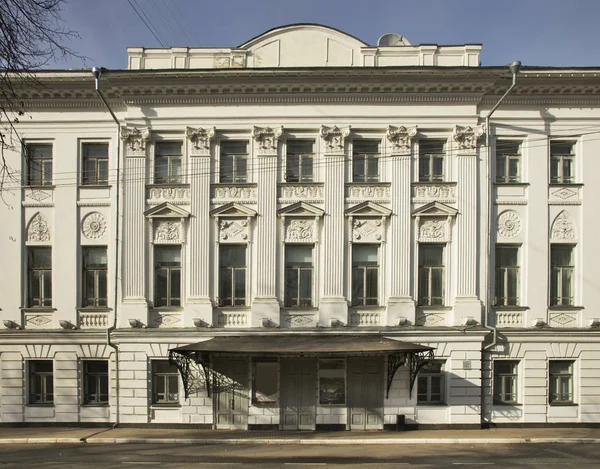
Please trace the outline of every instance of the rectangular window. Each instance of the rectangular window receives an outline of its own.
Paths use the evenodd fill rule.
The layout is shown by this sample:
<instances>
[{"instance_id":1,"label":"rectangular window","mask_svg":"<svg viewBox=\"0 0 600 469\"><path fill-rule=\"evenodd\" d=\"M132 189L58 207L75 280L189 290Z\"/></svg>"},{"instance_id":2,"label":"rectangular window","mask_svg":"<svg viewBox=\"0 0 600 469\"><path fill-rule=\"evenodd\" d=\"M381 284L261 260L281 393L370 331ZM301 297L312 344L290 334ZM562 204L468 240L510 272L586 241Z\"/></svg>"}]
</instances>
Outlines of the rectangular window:
<instances>
[{"instance_id":1,"label":"rectangular window","mask_svg":"<svg viewBox=\"0 0 600 469\"><path fill-rule=\"evenodd\" d=\"M28 307L52 307L52 256L51 247L28 247Z\"/></svg>"},{"instance_id":2,"label":"rectangular window","mask_svg":"<svg viewBox=\"0 0 600 469\"><path fill-rule=\"evenodd\" d=\"M551 245L551 252L550 306L570 306L574 305L574 266L573 255L574 247L569 245Z\"/></svg>"},{"instance_id":3,"label":"rectangular window","mask_svg":"<svg viewBox=\"0 0 600 469\"><path fill-rule=\"evenodd\" d=\"M444 170L445 148L446 142L443 140L421 140L419 143L419 182L442 182L444 179Z\"/></svg>"},{"instance_id":4,"label":"rectangular window","mask_svg":"<svg viewBox=\"0 0 600 469\"><path fill-rule=\"evenodd\" d=\"M514 306L519 305L519 266L518 257L519 247L508 245L497 245L495 253L495 306Z\"/></svg>"},{"instance_id":5,"label":"rectangular window","mask_svg":"<svg viewBox=\"0 0 600 469\"><path fill-rule=\"evenodd\" d=\"M286 307L308 307L312 306L312 285L313 265L312 256L313 246L303 246L287 245L285 249L285 298L284 302Z\"/></svg>"},{"instance_id":6,"label":"rectangular window","mask_svg":"<svg viewBox=\"0 0 600 469\"><path fill-rule=\"evenodd\" d=\"M521 159L521 142L515 141L499 140L496 145L496 183L519 183L521 179L520 173Z\"/></svg>"},{"instance_id":7,"label":"rectangular window","mask_svg":"<svg viewBox=\"0 0 600 469\"><path fill-rule=\"evenodd\" d=\"M444 379L443 362L436 361L425 365L419 372L417 384L417 404L440 404L444 403Z\"/></svg>"},{"instance_id":8,"label":"rectangular window","mask_svg":"<svg viewBox=\"0 0 600 469\"><path fill-rule=\"evenodd\" d=\"M323 359L319 361L319 404L324 405L344 405L346 402L346 364L344 359Z\"/></svg>"},{"instance_id":9,"label":"rectangular window","mask_svg":"<svg viewBox=\"0 0 600 469\"><path fill-rule=\"evenodd\" d=\"M378 290L379 272L378 253L379 245L361 244L352 244L352 306L364 305L374 306L378 305Z\"/></svg>"},{"instance_id":10,"label":"rectangular window","mask_svg":"<svg viewBox=\"0 0 600 469\"><path fill-rule=\"evenodd\" d=\"M179 404L179 376L177 367L170 364L168 360L152 360L152 404Z\"/></svg>"},{"instance_id":11,"label":"rectangular window","mask_svg":"<svg viewBox=\"0 0 600 469\"><path fill-rule=\"evenodd\" d=\"M54 397L53 388L53 360L32 360L28 362L29 374L29 404L53 404Z\"/></svg>"},{"instance_id":12,"label":"rectangular window","mask_svg":"<svg viewBox=\"0 0 600 469\"><path fill-rule=\"evenodd\" d=\"M428 244L419 244L419 283L418 304L423 306L444 305L444 283L445 279L444 256L444 245Z\"/></svg>"},{"instance_id":13,"label":"rectangular window","mask_svg":"<svg viewBox=\"0 0 600 469\"><path fill-rule=\"evenodd\" d=\"M220 306L244 306L246 303L246 245L225 245L221 244L219 250L219 300L218 302Z\"/></svg>"},{"instance_id":14,"label":"rectangular window","mask_svg":"<svg viewBox=\"0 0 600 469\"><path fill-rule=\"evenodd\" d=\"M182 142L177 141L175 142L157 142L155 146L154 177L154 184L177 184L183 182L182 171Z\"/></svg>"},{"instance_id":15,"label":"rectangular window","mask_svg":"<svg viewBox=\"0 0 600 469\"><path fill-rule=\"evenodd\" d=\"M155 284L154 286L155 292L154 307L177 307L181 306L181 246L177 245L175 246L154 246L154 252L155 274Z\"/></svg>"},{"instance_id":16,"label":"rectangular window","mask_svg":"<svg viewBox=\"0 0 600 469\"><path fill-rule=\"evenodd\" d=\"M87 360L83 362L84 401L84 404L89 405L107 405L109 400L108 360Z\"/></svg>"},{"instance_id":17,"label":"rectangular window","mask_svg":"<svg viewBox=\"0 0 600 469\"><path fill-rule=\"evenodd\" d=\"M107 247L82 247L83 287L83 292L82 307L107 307Z\"/></svg>"},{"instance_id":18,"label":"rectangular window","mask_svg":"<svg viewBox=\"0 0 600 469\"><path fill-rule=\"evenodd\" d=\"M493 400L495 404L514 404L518 402L518 389L517 385L518 371L518 361L494 361L493 365L494 367L493 377L494 381L494 389Z\"/></svg>"},{"instance_id":19,"label":"rectangular window","mask_svg":"<svg viewBox=\"0 0 600 469\"><path fill-rule=\"evenodd\" d=\"M82 146L82 165L83 169L82 176L82 185L108 185L108 166L109 162L108 155L108 144L104 143L84 143Z\"/></svg>"},{"instance_id":20,"label":"rectangular window","mask_svg":"<svg viewBox=\"0 0 600 469\"><path fill-rule=\"evenodd\" d=\"M278 363L275 361L266 361L262 360L253 362L253 391L252 398L253 404L277 404L279 395L278 386Z\"/></svg>"},{"instance_id":21,"label":"rectangular window","mask_svg":"<svg viewBox=\"0 0 600 469\"><path fill-rule=\"evenodd\" d=\"M550 404L571 404L574 402L573 391L573 361L550 361L549 364L550 388L549 401Z\"/></svg>"},{"instance_id":22,"label":"rectangular window","mask_svg":"<svg viewBox=\"0 0 600 469\"><path fill-rule=\"evenodd\" d=\"M352 181L356 183L360 183L379 182L379 140L353 140L353 154L352 163L353 177Z\"/></svg>"},{"instance_id":23,"label":"rectangular window","mask_svg":"<svg viewBox=\"0 0 600 469\"><path fill-rule=\"evenodd\" d=\"M310 140L287 140L286 145L287 149L286 160L286 173L285 180L289 183L308 183L313 182L314 141Z\"/></svg>"},{"instance_id":24,"label":"rectangular window","mask_svg":"<svg viewBox=\"0 0 600 469\"><path fill-rule=\"evenodd\" d=\"M52 185L53 159L53 148L51 144L27 144L25 148L25 157L27 168L27 184L33 186L41 186Z\"/></svg>"},{"instance_id":25,"label":"rectangular window","mask_svg":"<svg viewBox=\"0 0 600 469\"><path fill-rule=\"evenodd\" d=\"M575 170L574 166L575 152L575 142L563 141L553 141L550 143L551 161L551 183L569 184L575 182L574 175Z\"/></svg>"},{"instance_id":26,"label":"rectangular window","mask_svg":"<svg viewBox=\"0 0 600 469\"><path fill-rule=\"evenodd\" d=\"M247 141L222 141L220 148L220 183L244 183L248 182L247 165L248 158Z\"/></svg>"}]
</instances>

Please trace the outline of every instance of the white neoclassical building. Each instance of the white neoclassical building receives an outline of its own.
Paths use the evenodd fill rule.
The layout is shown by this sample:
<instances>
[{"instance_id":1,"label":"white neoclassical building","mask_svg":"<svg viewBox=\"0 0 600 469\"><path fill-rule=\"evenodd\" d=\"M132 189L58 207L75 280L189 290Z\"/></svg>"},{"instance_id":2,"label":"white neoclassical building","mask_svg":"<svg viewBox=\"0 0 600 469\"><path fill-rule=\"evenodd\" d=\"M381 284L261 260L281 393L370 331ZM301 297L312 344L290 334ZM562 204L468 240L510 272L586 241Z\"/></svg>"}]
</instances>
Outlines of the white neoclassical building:
<instances>
[{"instance_id":1,"label":"white neoclassical building","mask_svg":"<svg viewBox=\"0 0 600 469\"><path fill-rule=\"evenodd\" d=\"M14 151L4 152L13 177L2 185L0 252L3 264L0 275L0 424L188 424L217 429L384 429L404 425L467 426L600 423L600 280L597 156L600 152L600 68L480 67L480 45L412 45L400 35L385 34L375 47L343 32L320 25L302 24L276 28L233 48L130 49L127 70L40 71L38 87L21 89L29 114L16 125Z\"/></svg>"}]
</instances>

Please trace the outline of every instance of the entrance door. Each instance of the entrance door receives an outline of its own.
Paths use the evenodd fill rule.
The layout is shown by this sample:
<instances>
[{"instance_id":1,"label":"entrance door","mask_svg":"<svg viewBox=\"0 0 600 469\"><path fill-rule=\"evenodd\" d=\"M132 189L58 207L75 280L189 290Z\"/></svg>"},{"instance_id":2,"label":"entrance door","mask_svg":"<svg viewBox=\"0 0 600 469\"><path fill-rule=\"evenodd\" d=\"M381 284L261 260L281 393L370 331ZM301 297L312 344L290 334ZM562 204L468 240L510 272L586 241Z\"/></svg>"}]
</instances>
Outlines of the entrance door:
<instances>
[{"instance_id":1,"label":"entrance door","mask_svg":"<svg viewBox=\"0 0 600 469\"><path fill-rule=\"evenodd\" d=\"M350 413L350 430L378 430L383 429L383 374L384 362L383 357L363 357L359 358L349 357L347 363L348 389L348 405Z\"/></svg>"},{"instance_id":2,"label":"entrance door","mask_svg":"<svg viewBox=\"0 0 600 469\"><path fill-rule=\"evenodd\" d=\"M234 360L226 358L214 359L213 367L218 376L215 377L216 383L216 393L214 401L215 409L215 421L217 429L237 429L246 430L248 419L248 364L247 360Z\"/></svg>"},{"instance_id":3,"label":"entrance door","mask_svg":"<svg viewBox=\"0 0 600 469\"><path fill-rule=\"evenodd\" d=\"M282 359L280 364L281 368L281 397L282 407L281 411L282 427L283 430L314 430L315 426L316 406L315 407L316 395L316 359L301 358L299 359Z\"/></svg>"}]
</instances>

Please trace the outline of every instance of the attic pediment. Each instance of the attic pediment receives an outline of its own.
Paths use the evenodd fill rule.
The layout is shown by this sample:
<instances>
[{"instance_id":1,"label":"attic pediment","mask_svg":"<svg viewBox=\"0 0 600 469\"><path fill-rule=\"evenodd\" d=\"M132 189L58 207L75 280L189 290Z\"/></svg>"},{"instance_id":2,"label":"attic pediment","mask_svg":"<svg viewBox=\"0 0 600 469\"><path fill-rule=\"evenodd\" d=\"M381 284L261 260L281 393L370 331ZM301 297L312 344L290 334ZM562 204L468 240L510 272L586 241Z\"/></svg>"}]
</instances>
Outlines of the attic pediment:
<instances>
[{"instance_id":1,"label":"attic pediment","mask_svg":"<svg viewBox=\"0 0 600 469\"><path fill-rule=\"evenodd\" d=\"M171 204L167 202L163 202L165 203L160 204L145 211L144 214L146 217L151 219L158 218L187 218L191 215L189 212L175 205Z\"/></svg>"},{"instance_id":2,"label":"attic pediment","mask_svg":"<svg viewBox=\"0 0 600 469\"><path fill-rule=\"evenodd\" d=\"M233 202L231 202L215 209L210 212L210 215L216 217L254 217L257 213L253 210L243 205Z\"/></svg>"},{"instance_id":3,"label":"attic pediment","mask_svg":"<svg viewBox=\"0 0 600 469\"><path fill-rule=\"evenodd\" d=\"M323 210L319 208L304 202L299 202L278 210L278 215L282 217L290 216L305 217L319 217L323 216L324 212Z\"/></svg>"},{"instance_id":4,"label":"attic pediment","mask_svg":"<svg viewBox=\"0 0 600 469\"><path fill-rule=\"evenodd\" d=\"M357 205L346 210L345 215L354 217L358 216L362 216L369 217L367 216L387 217L391 215L391 210L384 207L380 205L370 201L366 201Z\"/></svg>"},{"instance_id":5,"label":"attic pediment","mask_svg":"<svg viewBox=\"0 0 600 469\"><path fill-rule=\"evenodd\" d=\"M454 208L442 203L438 202L432 202L421 207L417 209L412 212L412 216L415 217L433 216L440 217L453 217L457 215L458 211Z\"/></svg>"}]
</instances>

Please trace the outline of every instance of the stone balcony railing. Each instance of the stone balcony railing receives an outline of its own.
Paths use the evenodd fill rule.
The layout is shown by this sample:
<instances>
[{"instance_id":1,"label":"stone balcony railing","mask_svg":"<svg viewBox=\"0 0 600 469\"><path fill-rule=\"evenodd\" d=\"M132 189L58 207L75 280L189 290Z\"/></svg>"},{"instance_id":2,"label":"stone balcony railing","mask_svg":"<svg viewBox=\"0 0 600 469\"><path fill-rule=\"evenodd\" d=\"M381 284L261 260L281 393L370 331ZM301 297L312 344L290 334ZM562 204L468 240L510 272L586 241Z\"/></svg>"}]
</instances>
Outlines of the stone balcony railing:
<instances>
[{"instance_id":1,"label":"stone balcony railing","mask_svg":"<svg viewBox=\"0 0 600 469\"><path fill-rule=\"evenodd\" d=\"M111 326L110 319L111 313L107 312L90 312L78 311L78 329L106 329Z\"/></svg>"},{"instance_id":2,"label":"stone balcony railing","mask_svg":"<svg viewBox=\"0 0 600 469\"><path fill-rule=\"evenodd\" d=\"M524 313L521 311L517 311L511 310L509 311L496 311L496 327L501 328L520 328L524 327Z\"/></svg>"},{"instance_id":3,"label":"stone balcony railing","mask_svg":"<svg viewBox=\"0 0 600 469\"><path fill-rule=\"evenodd\" d=\"M217 323L218 327L231 328L243 328L248 327L250 323L249 316L249 312L245 311L226 311L220 310L217 315Z\"/></svg>"}]
</instances>

